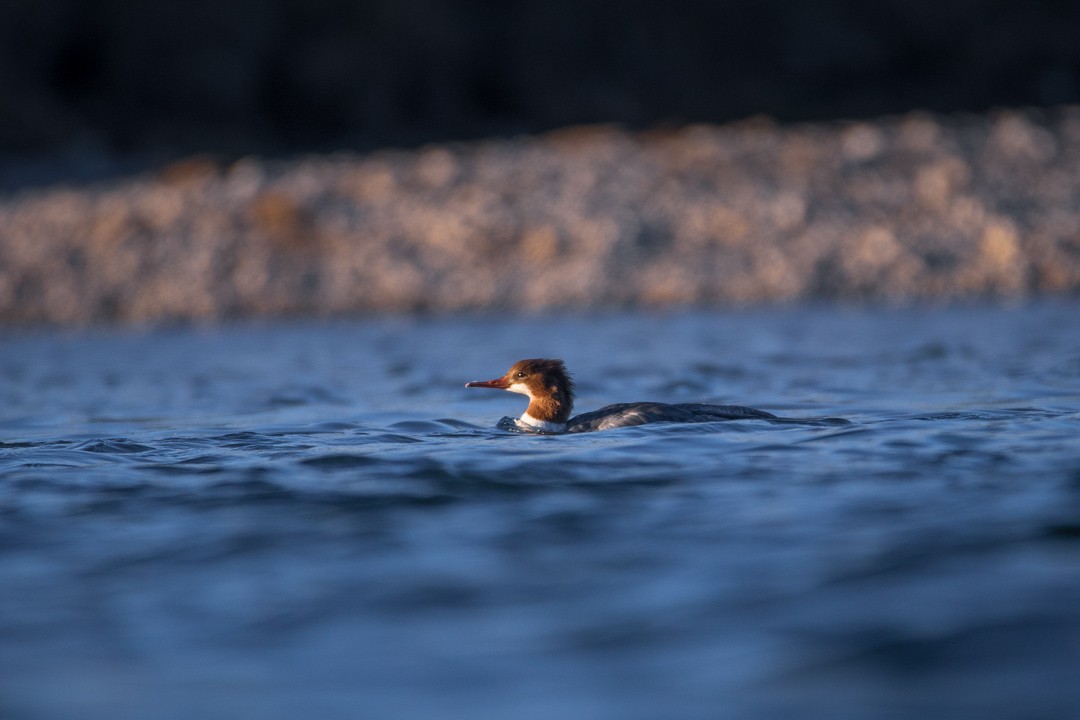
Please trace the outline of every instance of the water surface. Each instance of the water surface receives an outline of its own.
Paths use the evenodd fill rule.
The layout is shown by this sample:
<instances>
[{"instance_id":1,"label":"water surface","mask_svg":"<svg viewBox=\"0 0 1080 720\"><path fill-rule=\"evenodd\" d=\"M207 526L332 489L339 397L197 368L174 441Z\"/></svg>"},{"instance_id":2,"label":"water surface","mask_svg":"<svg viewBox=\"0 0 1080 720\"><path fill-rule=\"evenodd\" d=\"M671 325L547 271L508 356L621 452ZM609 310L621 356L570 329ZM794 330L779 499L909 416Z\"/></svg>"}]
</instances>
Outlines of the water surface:
<instances>
[{"instance_id":1,"label":"water surface","mask_svg":"<svg viewBox=\"0 0 1080 720\"><path fill-rule=\"evenodd\" d=\"M426 718L1065 717L1080 697L1080 306L1049 303L1021 307L882 310L807 308L711 313L404 319L144 331L7 332L0 343L0 716L7 718ZM520 395L462 388L465 381L498 376L516 358L562 356L578 379L580 411L629 400L742 403L789 417L843 416L848 426L735 421L700 425L658 425L568 436L533 436L494 430L498 418L524 410Z\"/></svg>"}]
</instances>

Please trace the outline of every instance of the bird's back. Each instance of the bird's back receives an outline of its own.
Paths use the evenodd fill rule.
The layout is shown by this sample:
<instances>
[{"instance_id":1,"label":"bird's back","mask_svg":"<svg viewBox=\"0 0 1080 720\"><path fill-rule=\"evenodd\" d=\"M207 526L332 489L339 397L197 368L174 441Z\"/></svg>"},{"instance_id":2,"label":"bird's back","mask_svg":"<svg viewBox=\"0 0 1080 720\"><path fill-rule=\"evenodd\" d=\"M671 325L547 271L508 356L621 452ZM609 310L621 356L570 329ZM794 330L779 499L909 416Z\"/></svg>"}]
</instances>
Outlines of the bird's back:
<instances>
[{"instance_id":1,"label":"bird's back","mask_svg":"<svg viewBox=\"0 0 1080 720\"><path fill-rule=\"evenodd\" d=\"M610 405L572 418L567 425L567 432L586 432L658 422L694 423L743 419L776 419L775 415L764 411L742 406L698 403L673 404L650 402L634 402Z\"/></svg>"}]
</instances>

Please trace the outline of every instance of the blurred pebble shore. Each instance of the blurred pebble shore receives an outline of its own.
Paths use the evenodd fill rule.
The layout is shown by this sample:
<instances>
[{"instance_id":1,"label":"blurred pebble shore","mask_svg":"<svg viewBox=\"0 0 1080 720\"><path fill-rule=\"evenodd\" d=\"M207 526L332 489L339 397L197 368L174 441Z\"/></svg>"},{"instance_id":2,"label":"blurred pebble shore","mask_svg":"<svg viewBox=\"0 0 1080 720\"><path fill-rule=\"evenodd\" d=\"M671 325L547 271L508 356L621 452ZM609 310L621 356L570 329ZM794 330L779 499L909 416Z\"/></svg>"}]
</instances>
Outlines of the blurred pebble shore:
<instances>
[{"instance_id":1,"label":"blurred pebble shore","mask_svg":"<svg viewBox=\"0 0 1080 720\"><path fill-rule=\"evenodd\" d=\"M823 299L850 302L910 302L1077 294L1080 289L1080 106L1041 111L999 111L983 115L939 116L917 113L871 121L781 125L760 117L730 124L635 132L604 126L575 127L542 135L359 154L339 153L286 160L189 158L149 174L83 186L26 190L0 198L0 322L8 325L199 321L255 316L336 315L379 312L707 306Z\"/></svg>"}]
</instances>

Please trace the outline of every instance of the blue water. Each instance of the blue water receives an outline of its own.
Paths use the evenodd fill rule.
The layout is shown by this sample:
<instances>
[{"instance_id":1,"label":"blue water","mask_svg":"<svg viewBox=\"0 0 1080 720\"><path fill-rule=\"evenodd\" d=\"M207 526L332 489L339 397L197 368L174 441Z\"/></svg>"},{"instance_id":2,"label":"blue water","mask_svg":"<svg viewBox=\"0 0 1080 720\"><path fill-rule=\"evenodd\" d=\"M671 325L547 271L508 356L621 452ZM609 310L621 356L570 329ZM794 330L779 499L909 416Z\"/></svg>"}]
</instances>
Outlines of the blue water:
<instances>
[{"instance_id":1,"label":"blue water","mask_svg":"<svg viewBox=\"0 0 1080 720\"><path fill-rule=\"evenodd\" d=\"M403 319L143 331L6 331L0 338L0 718L135 718L1030 718L1071 716L1080 697L1080 304L1063 302L1016 307L847 310L827 307L701 313ZM520 395L462 388L466 381L497 376L518 357L561 356L577 376L580 412L621 400L706 401L749 405L790 417L837 416L849 426L779 425L758 421L649 426L571 436L531 436L492 429L500 417L524 410Z\"/></svg>"}]
</instances>

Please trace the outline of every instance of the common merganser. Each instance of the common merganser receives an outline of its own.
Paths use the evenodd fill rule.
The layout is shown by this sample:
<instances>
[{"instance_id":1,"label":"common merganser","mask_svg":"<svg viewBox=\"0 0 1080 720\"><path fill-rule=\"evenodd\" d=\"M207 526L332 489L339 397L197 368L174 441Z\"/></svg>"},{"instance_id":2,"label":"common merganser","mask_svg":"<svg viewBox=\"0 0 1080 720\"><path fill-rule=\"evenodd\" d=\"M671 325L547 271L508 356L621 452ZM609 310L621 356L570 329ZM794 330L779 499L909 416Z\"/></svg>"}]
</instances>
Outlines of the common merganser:
<instances>
[{"instance_id":1,"label":"common merganser","mask_svg":"<svg viewBox=\"0 0 1080 720\"><path fill-rule=\"evenodd\" d=\"M495 388L529 396L530 402L524 414L513 422L520 428L541 433L587 432L659 422L695 423L739 419L762 419L783 420L770 413L748 407L697 403L673 404L650 402L639 402L615 404L571 418L574 396L574 384L561 359L525 359L517 362L501 377L492 380L468 382L464 387Z\"/></svg>"}]
</instances>

